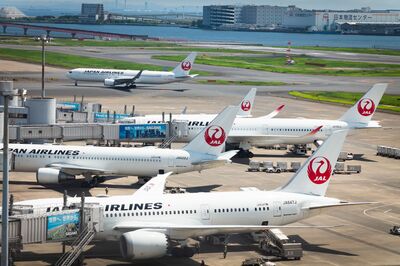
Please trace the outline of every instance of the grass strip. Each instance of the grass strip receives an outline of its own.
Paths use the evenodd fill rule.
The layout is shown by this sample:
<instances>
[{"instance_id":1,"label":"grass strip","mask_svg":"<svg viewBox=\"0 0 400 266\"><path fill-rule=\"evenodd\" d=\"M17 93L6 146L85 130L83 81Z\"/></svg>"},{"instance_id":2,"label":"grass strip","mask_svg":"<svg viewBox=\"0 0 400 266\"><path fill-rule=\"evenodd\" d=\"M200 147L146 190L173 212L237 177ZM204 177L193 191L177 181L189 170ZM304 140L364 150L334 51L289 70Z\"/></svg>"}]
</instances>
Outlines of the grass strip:
<instances>
[{"instance_id":1,"label":"grass strip","mask_svg":"<svg viewBox=\"0 0 400 266\"><path fill-rule=\"evenodd\" d=\"M208 65L239 68L257 70L280 73L301 74L321 75L344 76L371 76L380 77L384 76L393 77L398 77L400 74L400 64L395 64L373 63L363 62L343 61L319 59L313 57L303 56L298 56L294 58L296 64L292 65L285 65L285 55L277 56L270 55L266 56L215 56L201 55L196 59L196 63ZM180 55L155 55L153 58L172 61L180 61L185 57Z\"/></svg>"},{"instance_id":2,"label":"grass strip","mask_svg":"<svg viewBox=\"0 0 400 266\"><path fill-rule=\"evenodd\" d=\"M203 84L207 84L226 85L240 85L259 86L278 86L291 85L295 85L292 83L288 83L277 81L249 81L229 80L196 80L197 83Z\"/></svg>"},{"instance_id":3,"label":"grass strip","mask_svg":"<svg viewBox=\"0 0 400 266\"><path fill-rule=\"evenodd\" d=\"M336 47L316 46L294 46L296 47L291 47L293 48L309 50L313 50L332 51L344 52L355 53L370 54L387 55L391 55L400 56L400 49L396 50L397 49L387 49L367 48L361 48L341 47Z\"/></svg>"},{"instance_id":4,"label":"grass strip","mask_svg":"<svg viewBox=\"0 0 400 266\"><path fill-rule=\"evenodd\" d=\"M192 47L179 44L171 42L155 41L122 40L110 40L112 41L85 39L86 40L70 39L56 38L46 45L53 46L66 46L77 47L75 46L84 47L127 47L148 49L155 50L160 50L162 47L162 50L179 51L185 51L190 52L194 51L201 52L230 53L260 54L265 54L265 52L254 51L239 49L226 49L216 48L196 47ZM0 37L0 44L23 45L39 46L41 43L33 38L25 37Z\"/></svg>"},{"instance_id":5,"label":"grass strip","mask_svg":"<svg viewBox=\"0 0 400 266\"><path fill-rule=\"evenodd\" d=\"M347 92L343 92L311 91L290 91L288 94L295 97L307 99L320 102L327 102L338 103L348 105L353 105L361 98L364 93ZM394 111L395 112L400 112L400 95L394 95L384 94L378 106L378 109Z\"/></svg>"},{"instance_id":6,"label":"grass strip","mask_svg":"<svg viewBox=\"0 0 400 266\"><path fill-rule=\"evenodd\" d=\"M126 61L96 58L53 52L46 52L46 65L60 67L68 69L76 68L80 67L85 68L99 68L122 69L138 69L160 71L168 69L169 70L173 69L154 65L137 63L130 61ZM3 59L22 62L40 64L41 62L41 51L16 49L4 48L0 48L0 58ZM205 71L194 71L191 73L208 76L213 74Z\"/></svg>"}]
</instances>

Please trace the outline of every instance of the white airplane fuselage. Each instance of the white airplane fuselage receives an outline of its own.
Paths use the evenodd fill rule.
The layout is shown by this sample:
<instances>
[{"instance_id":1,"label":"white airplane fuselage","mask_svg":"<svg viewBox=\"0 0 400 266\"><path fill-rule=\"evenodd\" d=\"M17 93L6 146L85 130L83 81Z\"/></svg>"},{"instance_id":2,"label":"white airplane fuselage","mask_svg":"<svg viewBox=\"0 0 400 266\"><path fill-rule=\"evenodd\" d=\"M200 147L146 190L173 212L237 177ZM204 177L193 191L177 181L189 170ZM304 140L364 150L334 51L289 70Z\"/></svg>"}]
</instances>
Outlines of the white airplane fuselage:
<instances>
[{"instance_id":1,"label":"white airplane fuselage","mask_svg":"<svg viewBox=\"0 0 400 266\"><path fill-rule=\"evenodd\" d=\"M8 145L14 154L14 161L13 170L21 172L36 172L38 168L43 168L53 164L61 164L78 165L82 168L93 169L103 169L108 173L119 175L148 176L154 176L158 174L160 169L166 172L182 173L195 170L196 166L191 165L201 159L215 159L214 155L207 158L201 158L194 153L183 150L175 149L161 149L153 147L139 148L106 147L57 145L14 144Z\"/></svg>"},{"instance_id":2,"label":"white airplane fuselage","mask_svg":"<svg viewBox=\"0 0 400 266\"><path fill-rule=\"evenodd\" d=\"M258 146L280 144L304 144L311 143L316 140L325 140L333 131L351 128L346 122L337 120L304 119L302 118L293 119L287 118L275 118L267 119L247 117L236 117L228 138L227 143L232 144L247 143L253 146ZM172 120L180 120L188 122L188 135L174 140L177 142L188 142L196 136L215 116L214 114L177 114L172 116ZM128 122L141 124L152 123L162 123L162 115L147 115L127 118L120 122ZM323 127L315 134L307 136L307 134L321 125ZM167 115L165 119L169 118Z\"/></svg>"},{"instance_id":3,"label":"white airplane fuselage","mask_svg":"<svg viewBox=\"0 0 400 266\"><path fill-rule=\"evenodd\" d=\"M149 223L170 224L186 226L193 225L284 225L296 222L320 213L321 210L308 210L301 208L315 204L320 205L339 204L339 199L275 191L238 191L233 192L190 193L182 194L163 194L162 196L145 198L132 195L126 196L100 197L85 197L85 203L98 203L104 210L104 232L98 233L95 238L102 239L117 240L123 232L114 230L114 226L123 223ZM39 213L62 209L63 201L61 197L56 199L43 199L18 202L16 205L31 205L35 207L35 211ZM184 239L199 236L201 233L193 232L179 233L179 229L172 234L164 229L159 229L159 232L168 234L173 239ZM80 202L80 197L68 198L68 204ZM218 230L208 232L203 230L201 235L217 234Z\"/></svg>"},{"instance_id":4,"label":"white airplane fuselage","mask_svg":"<svg viewBox=\"0 0 400 266\"><path fill-rule=\"evenodd\" d=\"M114 79L128 77L132 77L136 76L139 72L139 70L128 70L106 69L84 68L79 68L71 70L67 73L67 77L71 79L76 81L97 82L103 82L107 79ZM190 75L182 77L176 77L172 71L151 71L145 70L141 73L140 77L135 80L135 84L165 84L175 82L179 82L184 81L191 78Z\"/></svg>"}]
</instances>

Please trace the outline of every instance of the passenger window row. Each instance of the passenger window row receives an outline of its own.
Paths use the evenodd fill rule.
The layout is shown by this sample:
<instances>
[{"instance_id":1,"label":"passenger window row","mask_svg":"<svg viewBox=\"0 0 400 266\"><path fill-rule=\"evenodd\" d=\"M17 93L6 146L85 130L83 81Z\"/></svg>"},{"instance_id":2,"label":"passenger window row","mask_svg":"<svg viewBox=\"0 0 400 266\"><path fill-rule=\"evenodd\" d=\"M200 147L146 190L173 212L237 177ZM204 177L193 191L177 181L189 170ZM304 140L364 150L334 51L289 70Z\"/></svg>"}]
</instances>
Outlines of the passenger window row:
<instances>
[{"instance_id":1,"label":"passenger window row","mask_svg":"<svg viewBox=\"0 0 400 266\"><path fill-rule=\"evenodd\" d=\"M249 208L223 208L221 209L214 209L214 213L223 213L227 212L225 213L234 212L249 212Z\"/></svg>"},{"instance_id":2,"label":"passenger window row","mask_svg":"<svg viewBox=\"0 0 400 266\"><path fill-rule=\"evenodd\" d=\"M139 212L122 212L105 214L106 217L125 217L144 216L151 216L170 215L176 215L191 214L195 214L198 212L195 210L176 210L174 211L159 211Z\"/></svg>"},{"instance_id":3,"label":"passenger window row","mask_svg":"<svg viewBox=\"0 0 400 266\"><path fill-rule=\"evenodd\" d=\"M141 159L134 158L114 157L95 157L77 156L73 156L47 155L32 155L28 154L29 155L25 155L26 157L27 158L46 158L46 156L49 158L53 157L57 159L70 159L70 156L72 159L85 160L98 160L117 161L122 161L143 162L161 162L161 159L155 159L139 158ZM24 157L24 155L23 154L16 154L15 156L20 158Z\"/></svg>"}]
</instances>

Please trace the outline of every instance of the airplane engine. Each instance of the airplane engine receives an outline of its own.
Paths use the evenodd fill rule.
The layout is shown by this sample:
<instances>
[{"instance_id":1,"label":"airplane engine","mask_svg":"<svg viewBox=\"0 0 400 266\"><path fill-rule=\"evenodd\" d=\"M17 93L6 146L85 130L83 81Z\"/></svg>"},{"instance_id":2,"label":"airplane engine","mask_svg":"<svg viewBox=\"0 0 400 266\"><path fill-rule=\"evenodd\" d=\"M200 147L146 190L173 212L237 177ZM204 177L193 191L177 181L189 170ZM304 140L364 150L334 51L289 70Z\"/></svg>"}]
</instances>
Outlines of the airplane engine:
<instances>
[{"instance_id":1,"label":"airplane engine","mask_svg":"<svg viewBox=\"0 0 400 266\"><path fill-rule=\"evenodd\" d=\"M41 184L58 184L66 180L74 180L76 176L64 173L57 169L51 168L39 168L36 173L36 178L38 183Z\"/></svg>"},{"instance_id":2,"label":"airplane engine","mask_svg":"<svg viewBox=\"0 0 400 266\"><path fill-rule=\"evenodd\" d=\"M154 232L142 230L138 230L125 233L120 237L120 247L122 255L125 259L135 260L138 259L142 259L159 258L164 256L167 254L169 246L169 240L167 235L158 232Z\"/></svg>"},{"instance_id":3,"label":"airplane engine","mask_svg":"<svg viewBox=\"0 0 400 266\"><path fill-rule=\"evenodd\" d=\"M114 87L116 84L115 80L113 79L105 79L104 82L104 86Z\"/></svg>"}]
</instances>

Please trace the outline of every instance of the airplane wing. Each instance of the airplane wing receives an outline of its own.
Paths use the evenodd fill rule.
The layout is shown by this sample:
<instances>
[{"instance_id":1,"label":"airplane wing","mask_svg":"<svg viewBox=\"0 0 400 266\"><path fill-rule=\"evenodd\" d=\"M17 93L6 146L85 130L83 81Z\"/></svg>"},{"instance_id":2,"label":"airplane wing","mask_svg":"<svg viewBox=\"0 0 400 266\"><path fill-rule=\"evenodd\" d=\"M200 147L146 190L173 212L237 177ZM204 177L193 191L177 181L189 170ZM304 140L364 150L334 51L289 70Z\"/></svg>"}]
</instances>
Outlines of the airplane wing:
<instances>
[{"instance_id":1,"label":"airplane wing","mask_svg":"<svg viewBox=\"0 0 400 266\"><path fill-rule=\"evenodd\" d=\"M176 224L178 225L170 224L157 223L141 222L122 222L113 227L114 230L126 232L127 231L132 231L141 229L152 230L166 230L171 237L178 236L184 238L202 236L216 234L227 234L248 233L252 232L263 231L275 228L313 228L315 229L339 227L343 225L333 225L335 226L326 225L322 226L314 225L309 226L305 225L296 225L278 226L270 225L272 226L252 225L201 225L203 224L195 225L190 225Z\"/></svg>"},{"instance_id":2,"label":"airplane wing","mask_svg":"<svg viewBox=\"0 0 400 266\"><path fill-rule=\"evenodd\" d=\"M65 173L73 175L77 175L85 173L90 173L94 175L107 174L114 174L114 173L104 169L98 168L89 167L72 164L62 163L53 163L48 165L46 166L50 168L55 168Z\"/></svg>"},{"instance_id":3,"label":"airplane wing","mask_svg":"<svg viewBox=\"0 0 400 266\"><path fill-rule=\"evenodd\" d=\"M208 169L225 165L226 164L231 162L231 158L236 155L239 150L230 150L232 151L225 152L220 154L216 160L205 160L197 162L192 163L193 166L195 166L197 171L202 171L200 170Z\"/></svg>"},{"instance_id":4,"label":"airplane wing","mask_svg":"<svg viewBox=\"0 0 400 266\"><path fill-rule=\"evenodd\" d=\"M193 78L199 75L197 74L191 74L193 75L179 76L174 78L179 79L184 79Z\"/></svg>"},{"instance_id":5,"label":"airplane wing","mask_svg":"<svg viewBox=\"0 0 400 266\"><path fill-rule=\"evenodd\" d=\"M139 77L140 79L141 73L142 75L143 70L141 70L134 76L122 76L114 79L114 81L115 85L119 85L129 83L133 84Z\"/></svg>"},{"instance_id":6,"label":"airplane wing","mask_svg":"<svg viewBox=\"0 0 400 266\"><path fill-rule=\"evenodd\" d=\"M313 204L309 206L306 206L301 209L305 210L315 210L320 209L331 208L347 206L363 205L368 204L374 204L378 202L350 202L342 201L336 204L329 204L317 205Z\"/></svg>"},{"instance_id":7,"label":"airplane wing","mask_svg":"<svg viewBox=\"0 0 400 266\"><path fill-rule=\"evenodd\" d=\"M217 167L222 166L228 163L229 161L225 159L221 159L219 160L206 160L193 163L192 164L195 168L195 170L199 171L203 170Z\"/></svg>"},{"instance_id":8,"label":"airplane wing","mask_svg":"<svg viewBox=\"0 0 400 266\"><path fill-rule=\"evenodd\" d=\"M282 140L280 141L283 143L288 139L292 138L293 139L307 139L311 137L317 133L324 126L319 126L308 133L301 136L291 135L276 135L270 136L262 134L260 135L243 136L239 135L235 136L233 132L233 134L229 136L229 142L232 143L237 143L243 141L253 143L262 142L262 140L264 140L269 137L273 137L277 142L281 136Z\"/></svg>"},{"instance_id":9,"label":"airplane wing","mask_svg":"<svg viewBox=\"0 0 400 266\"><path fill-rule=\"evenodd\" d=\"M150 180L144 185L137 190L134 194L135 198L137 196L145 197L143 196L159 196L163 194L164 192L166 180L172 173L173 172L169 172L165 174L160 174Z\"/></svg>"}]
</instances>

